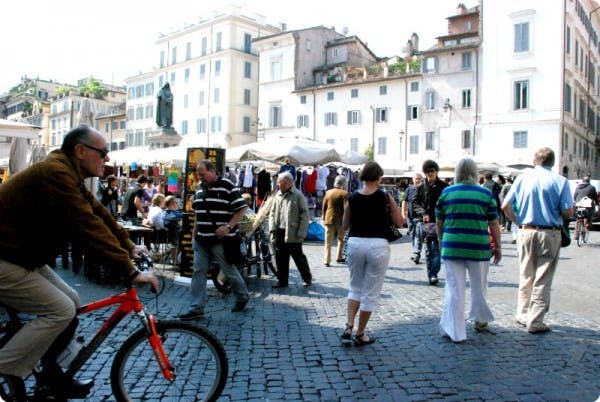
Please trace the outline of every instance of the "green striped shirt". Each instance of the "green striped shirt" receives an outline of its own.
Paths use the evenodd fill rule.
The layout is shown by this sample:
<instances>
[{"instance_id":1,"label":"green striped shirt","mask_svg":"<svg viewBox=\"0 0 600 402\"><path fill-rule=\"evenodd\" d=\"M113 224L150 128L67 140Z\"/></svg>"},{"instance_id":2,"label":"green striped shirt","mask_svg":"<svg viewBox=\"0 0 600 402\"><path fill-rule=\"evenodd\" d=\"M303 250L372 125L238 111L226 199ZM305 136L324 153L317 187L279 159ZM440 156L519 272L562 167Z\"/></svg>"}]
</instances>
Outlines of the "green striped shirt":
<instances>
[{"instance_id":1,"label":"green striped shirt","mask_svg":"<svg viewBox=\"0 0 600 402\"><path fill-rule=\"evenodd\" d=\"M469 185L460 183L444 189L437 202L435 210L436 214L436 220L443 220L443 235L441 245L441 255L443 259L459 259L481 261L489 260L491 256L490 243L490 236L488 232L488 222L498 218L497 205L493 195L487 188L476 185Z\"/></svg>"}]
</instances>

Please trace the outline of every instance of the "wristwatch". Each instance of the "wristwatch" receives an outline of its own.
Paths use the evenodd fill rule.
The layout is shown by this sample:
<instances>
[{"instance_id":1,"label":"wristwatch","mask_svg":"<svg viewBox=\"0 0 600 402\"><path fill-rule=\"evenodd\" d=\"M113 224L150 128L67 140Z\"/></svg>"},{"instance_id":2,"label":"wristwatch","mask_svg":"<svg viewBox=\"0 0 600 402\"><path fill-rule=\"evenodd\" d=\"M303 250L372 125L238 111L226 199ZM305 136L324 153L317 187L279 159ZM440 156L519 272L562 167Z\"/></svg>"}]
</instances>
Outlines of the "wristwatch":
<instances>
[{"instance_id":1,"label":"wristwatch","mask_svg":"<svg viewBox=\"0 0 600 402\"><path fill-rule=\"evenodd\" d=\"M232 229L232 227L229 223L227 224L226 225L229 231L230 230Z\"/></svg>"}]
</instances>

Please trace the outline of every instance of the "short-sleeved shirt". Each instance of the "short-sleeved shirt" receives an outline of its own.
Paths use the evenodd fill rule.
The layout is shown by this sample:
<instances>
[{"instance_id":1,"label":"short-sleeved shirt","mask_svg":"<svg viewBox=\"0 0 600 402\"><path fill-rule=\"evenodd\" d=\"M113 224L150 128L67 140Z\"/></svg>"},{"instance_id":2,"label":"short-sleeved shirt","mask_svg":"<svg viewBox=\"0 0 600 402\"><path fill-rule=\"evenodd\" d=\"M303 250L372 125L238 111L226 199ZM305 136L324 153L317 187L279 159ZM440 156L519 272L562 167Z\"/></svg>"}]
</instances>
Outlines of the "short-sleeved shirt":
<instances>
[{"instance_id":1,"label":"short-sleeved shirt","mask_svg":"<svg viewBox=\"0 0 600 402\"><path fill-rule=\"evenodd\" d=\"M567 179L552 172L550 168L536 165L532 172L521 174L515 180L505 198L504 203L512 206L519 224L524 225L561 227L563 223L561 212L573 208L573 199Z\"/></svg>"},{"instance_id":2,"label":"short-sleeved shirt","mask_svg":"<svg viewBox=\"0 0 600 402\"><path fill-rule=\"evenodd\" d=\"M482 186L459 183L448 187L443 190L437 202L435 210L437 220L443 220L443 232L441 252L442 259L454 259L484 261L491 259L490 240L488 230L488 222L498 218L498 211L495 198L490 190Z\"/></svg>"},{"instance_id":3,"label":"short-sleeved shirt","mask_svg":"<svg viewBox=\"0 0 600 402\"><path fill-rule=\"evenodd\" d=\"M234 213L243 208L247 207L247 203L242 197L238 188L228 180L219 177L210 187L202 183L195 195L192 206L195 211L196 221L196 227L195 234L196 238L204 238L208 240L215 240L216 236L215 232L219 226L227 225ZM233 228L227 236L235 236L237 232L237 228Z\"/></svg>"},{"instance_id":4,"label":"short-sleeved shirt","mask_svg":"<svg viewBox=\"0 0 600 402\"><path fill-rule=\"evenodd\" d=\"M142 199L144 191L143 188L136 183L133 187L128 190L124 196L121 212L122 218L137 218L137 208L135 205L135 197Z\"/></svg>"}]
</instances>

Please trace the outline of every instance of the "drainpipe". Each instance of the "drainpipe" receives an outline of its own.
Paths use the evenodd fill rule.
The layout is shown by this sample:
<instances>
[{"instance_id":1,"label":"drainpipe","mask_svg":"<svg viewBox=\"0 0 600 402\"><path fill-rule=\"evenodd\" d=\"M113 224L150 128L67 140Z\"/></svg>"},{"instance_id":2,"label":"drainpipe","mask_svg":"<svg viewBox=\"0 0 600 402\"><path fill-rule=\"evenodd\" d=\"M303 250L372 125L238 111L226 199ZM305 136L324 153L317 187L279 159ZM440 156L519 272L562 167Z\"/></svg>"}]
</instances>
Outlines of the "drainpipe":
<instances>
[{"instance_id":1,"label":"drainpipe","mask_svg":"<svg viewBox=\"0 0 600 402\"><path fill-rule=\"evenodd\" d=\"M406 111L408 100L408 82L406 78L407 77L402 77L403 80L405 84L405 105L404 103L405 109L404 130L404 160L407 165L407 156L408 136L409 134L407 128L407 122L408 122L407 118Z\"/></svg>"},{"instance_id":2,"label":"drainpipe","mask_svg":"<svg viewBox=\"0 0 600 402\"><path fill-rule=\"evenodd\" d=\"M590 26L588 32L588 48L587 61L588 65L584 67L588 71L587 78L587 92L586 96L587 100L587 106L588 110L592 110L590 103L591 102L590 91L590 69L591 43L591 31L593 28L592 18L592 14L600 10L600 6L596 6L593 10L589 12L589 16ZM586 128L586 141L587 151L585 157L585 167L587 171L583 173L586 175L591 174L590 163L589 161L591 148L589 138L589 113L587 110L585 115L588 121L584 123ZM564 95L563 98L564 101Z\"/></svg>"},{"instance_id":3,"label":"drainpipe","mask_svg":"<svg viewBox=\"0 0 600 402\"><path fill-rule=\"evenodd\" d=\"M476 98L475 107L475 120L473 129L472 144L472 155L475 156L475 149L476 129L478 125L479 109L479 104L480 100L479 95L479 52L477 48L475 51L476 70L475 71L475 94Z\"/></svg>"},{"instance_id":4,"label":"drainpipe","mask_svg":"<svg viewBox=\"0 0 600 402\"><path fill-rule=\"evenodd\" d=\"M315 141L317 140L316 133L316 97L315 92L316 91L312 90L313 100L313 140Z\"/></svg>"},{"instance_id":5,"label":"drainpipe","mask_svg":"<svg viewBox=\"0 0 600 402\"><path fill-rule=\"evenodd\" d=\"M561 72L561 102L559 128L559 132L561 133L560 142L560 154L559 161L564 160L565 165L563 165L558 173L562 175L563 173L564 166L568 166L568 161L566 158L564 146L565 138L566 135L565 130L565 126L564 122L565 118L564 108L565 96L565 76L566 62L564 52L561 52L562 69ZM563 44L566 43L566 0L563 0ZM568 178L568 169L565 177ZM558 166L562 165L561 161Z\"/></svg>"}]
</instances>

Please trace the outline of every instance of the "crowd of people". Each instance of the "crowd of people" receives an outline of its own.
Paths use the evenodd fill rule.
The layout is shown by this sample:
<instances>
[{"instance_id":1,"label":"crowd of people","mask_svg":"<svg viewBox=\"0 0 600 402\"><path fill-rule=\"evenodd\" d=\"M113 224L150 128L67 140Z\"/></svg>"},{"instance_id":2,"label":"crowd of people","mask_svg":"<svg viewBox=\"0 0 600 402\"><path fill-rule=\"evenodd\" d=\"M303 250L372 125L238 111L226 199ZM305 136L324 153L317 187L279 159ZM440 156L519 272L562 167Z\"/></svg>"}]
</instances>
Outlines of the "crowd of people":
<instances>
[{"instance_id":1,"label":"crowd of people","mask_svg":"<svg viewBox=\"0 0 600 402\"><path fill-rule=\"evenodd\" d=\"M349 273L345 322L340 333L341 341L361 347L377 341L366 331L370 318L380 306L381 292L390 258L390 228L407 225L412 244L412 261L419 265L424 244L427 281L437 287L442 266L445 274L444 305L438 327L440 334L458 343L466 340L465 299L467 272L470 281L471 305L468 317L477 331L486 331L494 316L486 300L488 265L499 263L502 257L501 229L511 230L517 245L520 274L516 322L535 334L551 330L543 320L549 308L550 291L560 252L562 226L573 213L574 198L565 178L551 171L556 157L550 148L540 148L534 155L535 169L498 183L488 174L481 181L475 162L468 156L458 160L453 184L439 179L439 166L434 160L426 160L399 201L382 188L383 169L375 162L367 162L357 175L333 173L328 167L326 177L334 176L319 195L319 210L326 232L323 261L325 268L332 265L331 248L337 246L335 263L347 265ZM75 310L80 304L78 294L49 267L68 241L84 244L87 255L121 268L125 280L158 284L152 273L136 271L131 259L149 250L134 243L115 218L161 230L170 230L176 235L182 215L176 198L155 188L152 178L140 175L133 186L120 195L116 178L109 176L99 199L82 184L85 178L102 175L109 156L106 141L97 130L83 125L68 133L60 150L51 152L46 160L28 168L0 186L0 302L36 317L0 349L0 374L8 376L19 396L26 400L23 380L40 360L43 367L39 380L50 396L83 397L94 382L72 379L56 363L56 358L74 336L77 325ZM188 311L179 317L183 320L204 319L208 300L206 285L208 269L216 263L228 278L235 300L231 312L242 312L251 300L247 286L237 267L240 248L238 225L256 202L246 189L255 187L253 180L241 179L232 170L222 177L213 162L204 159L196 165L200 182L192 203L195 220L193 231L193 268ZM283 292L289 285L290 257L301 275L304 288L312 287L315 278L302 247L311 217L309 200L298 184L298 169L287 160L276 175L276 182L258 196L261 204L269 196L268 227L277 266L277 281L272 288ZM575 200L585 197L597 199L586 184L575 193ZM27 229L35 225L35 233Z\"/></svg>"}]
</instances>

